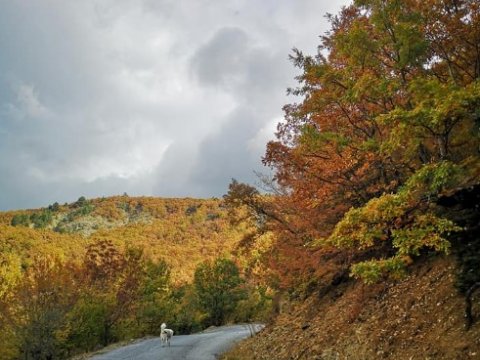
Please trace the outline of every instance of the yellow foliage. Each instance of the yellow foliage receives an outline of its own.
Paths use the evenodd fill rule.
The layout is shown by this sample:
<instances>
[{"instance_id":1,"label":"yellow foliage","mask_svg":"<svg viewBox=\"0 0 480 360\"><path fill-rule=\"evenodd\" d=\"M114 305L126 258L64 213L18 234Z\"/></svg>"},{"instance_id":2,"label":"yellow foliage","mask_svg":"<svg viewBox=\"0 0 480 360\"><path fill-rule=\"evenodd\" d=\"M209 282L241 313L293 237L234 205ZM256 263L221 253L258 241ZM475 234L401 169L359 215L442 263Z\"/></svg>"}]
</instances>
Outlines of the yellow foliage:
<instances>
[{"instance_id":1,"label":"yellow foliage","mask_svg":"<svg viewBox=\"0 0 480 360\"><path fill-rule=\"evenodd\" d=\"M2 212L0 215L0 234L0 249L6 249L17 256L27 266L33 254L55 254L66 259L73 258L82 258L87 245L101 239L109 239L122 248L131 245L144 248L145 254L153 260L165 259L171 267L174 282L183 283L191 280L196 266L202 261L230 254L240 241L250 225L242 224L232 225L227 218L227 211L222 207L219 199L167 199L148 197L115 196L88 200L88 205L94 209L86 214L78 214L78 207L74 204L63 206L55 213L56 221L62 221L68 233L60 233L53 230L58 223L52 223L45 229L35 229L23 226L9 226L13 216L24 213L31 214L37 210Z\"/></svg>"}]
</instances>

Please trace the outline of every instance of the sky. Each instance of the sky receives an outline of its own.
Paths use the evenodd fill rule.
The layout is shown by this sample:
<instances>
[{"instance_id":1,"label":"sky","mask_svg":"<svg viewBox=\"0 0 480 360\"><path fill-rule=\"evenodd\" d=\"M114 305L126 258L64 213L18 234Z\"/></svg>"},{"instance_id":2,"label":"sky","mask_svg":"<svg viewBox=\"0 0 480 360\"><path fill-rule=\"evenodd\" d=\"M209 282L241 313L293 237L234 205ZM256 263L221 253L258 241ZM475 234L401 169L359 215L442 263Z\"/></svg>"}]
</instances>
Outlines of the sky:
<instances>
[{"instance_id":1,"label":"sky","mask_svg":"<svg viewBox=\"0 0 480 360\"><path fill-rule=\"evenodd\" d=\"M315 54L321 35L330 28L324 14L337 13L347 0L60 0L0 0L0 210L44 207L55 202L72 202L83 196L90 198L115 195L178 197L219 197L226 193L231 179L254 184L257 180L254 171L269 172L261 163L267 141L274 139L275 127L283 118L282 106L296 100L286 96L286 89L296 85L294 77L299 74L287 58L294 46L307 54Z\"/></svg>"}]
</instances>

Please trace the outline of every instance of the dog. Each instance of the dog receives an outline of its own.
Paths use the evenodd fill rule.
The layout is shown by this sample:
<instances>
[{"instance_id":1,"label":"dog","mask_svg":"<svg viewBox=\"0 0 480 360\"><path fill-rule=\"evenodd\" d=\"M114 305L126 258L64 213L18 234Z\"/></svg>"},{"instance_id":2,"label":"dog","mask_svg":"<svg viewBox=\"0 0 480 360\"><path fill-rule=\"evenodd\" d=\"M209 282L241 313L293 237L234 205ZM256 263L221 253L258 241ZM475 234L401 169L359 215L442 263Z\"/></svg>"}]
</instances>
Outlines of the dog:
<instances>
[{"instance_id":1,"label":"dog","mask_svg":"<svg viewBox=\"0 0 480 360\"><path fill-rule=\"evenodd\" d=\"M169 344L167 345L170 346L170 341L173 336L174 332L173 330L169 329L166 328L167 325L164 323L162 323L161 326L160 338L162 343L162 346L165 346L165 344Z\"/></svg>"}]
</instances>

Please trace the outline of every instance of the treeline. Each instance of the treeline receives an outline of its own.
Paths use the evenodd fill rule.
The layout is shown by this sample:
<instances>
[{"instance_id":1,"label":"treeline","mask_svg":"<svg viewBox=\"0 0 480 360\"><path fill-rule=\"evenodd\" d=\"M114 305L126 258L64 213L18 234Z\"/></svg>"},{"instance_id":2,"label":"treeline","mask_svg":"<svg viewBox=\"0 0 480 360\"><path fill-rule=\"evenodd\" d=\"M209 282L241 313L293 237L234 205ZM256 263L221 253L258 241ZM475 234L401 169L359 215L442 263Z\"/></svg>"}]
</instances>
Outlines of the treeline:
<instances>
[{"instance_id":1,"label":"treeline","mask_svg":"<svg viewBox=\"0 0 480 360\"><path fill-rule=\"evenodd\" d=\"M249 284L241 274L237 264L231 260L220 258L202 263L196 269L193 283L179 285L171 281L171 270L165 261L152 261L139 247L128 247L123 250L107 240L100 240L89 245L83 258L63 260L58 256L37 256L24 270L14 258L4 260L3 265L10 260L9 267L1 266L0 301L0 359L64 359L76 354L91 351L115 342L151 335L158 336L161 322L165 322L179 334L197 331L211 325L220 325L230 321L251 321L264 317L268 311L271 301L263 289Z\"/></svg>"}]
</instances>

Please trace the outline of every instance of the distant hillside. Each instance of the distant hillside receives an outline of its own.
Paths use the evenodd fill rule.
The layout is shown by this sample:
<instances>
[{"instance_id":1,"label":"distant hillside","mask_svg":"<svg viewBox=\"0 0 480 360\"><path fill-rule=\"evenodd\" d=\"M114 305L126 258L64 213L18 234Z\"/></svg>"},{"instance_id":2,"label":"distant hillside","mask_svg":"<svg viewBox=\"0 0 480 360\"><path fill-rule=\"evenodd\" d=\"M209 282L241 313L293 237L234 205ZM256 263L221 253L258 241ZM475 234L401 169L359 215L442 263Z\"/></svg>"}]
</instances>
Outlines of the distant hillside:
<instances>
[{"instance_id":1,"label":"distant hillside","mask_svg":"<svg viewBox=\"0 0 480 360\"><path fill-rule=\"evenodd\" d=\"M264 251L272 245L270 233L255 234L256 221L237 221L233 214L245 219L246 209L229 210L220 199L165 199L149 197L118 196L109 198L91 199L79 198L75 203L60 205L55 203L45 208L0 212L0 360L35 359L66 359L78 354L95 350L110 343L148 336L158 336L160 325L165 321L178 335L198 331L213 324L218 325L233 321L244 322L264 318L270 309L271 298L267 287L257 284L251 275L260 272L260 260ZM241 246L247 239L249 247Z\"/></svg>"},{"instance_id":2,"label":"distant hillside","mask_svg":"<svg viewBox=\"0 0 480 360\"><path fill-rule=\"evenodd\" d=\"M0 249L20 256L22 262L28 263L35 254L60 254L68 258L73 256L78 257L83 255L86 245L101 239L108 239L121 246L130 245L143 247L146 254L153 259L164 258L171 267L173 279L178 282L190 280L197 264L202 261L231 253L248 229L246 224L232 225L227 218L227 212L218 199L167 199L148 197L117 196L106 198L91 199L80 198L74 203L61 205L55 203L45 208L4 212L0 212Z\"/></svg>"}]
</instances>

